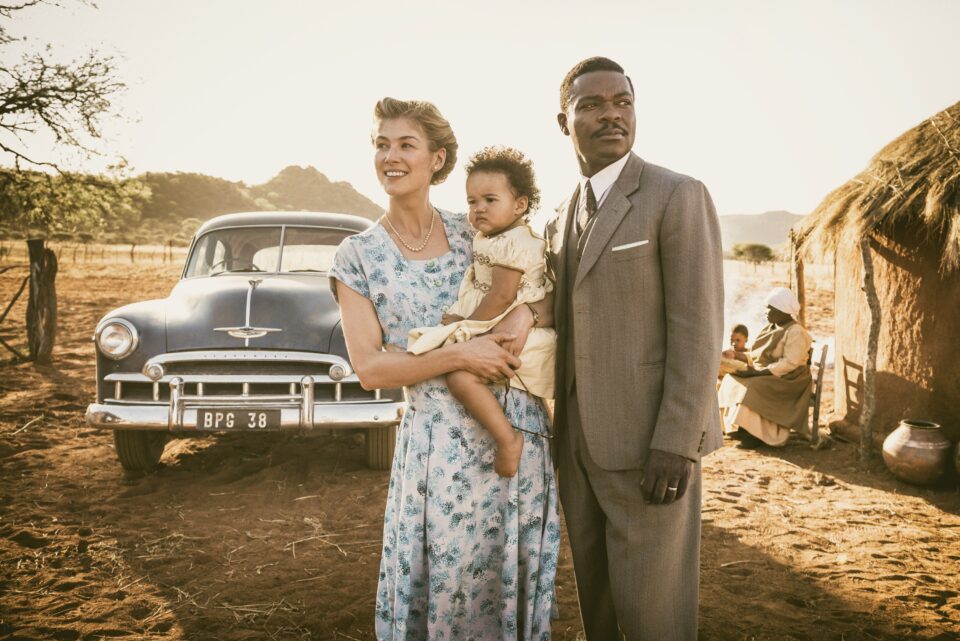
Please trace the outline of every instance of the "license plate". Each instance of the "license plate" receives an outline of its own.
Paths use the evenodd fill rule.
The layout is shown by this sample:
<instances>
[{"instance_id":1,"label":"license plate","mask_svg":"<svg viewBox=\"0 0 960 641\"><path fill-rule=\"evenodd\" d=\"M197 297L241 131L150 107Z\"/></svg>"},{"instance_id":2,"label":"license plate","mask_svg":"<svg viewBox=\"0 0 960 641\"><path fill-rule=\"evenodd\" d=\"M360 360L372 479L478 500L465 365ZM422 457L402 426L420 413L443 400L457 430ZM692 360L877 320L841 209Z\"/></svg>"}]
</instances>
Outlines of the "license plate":
<instances>
[{"instance_id":1,"label":"license plate","mask_svg":"<svg viewBox=\"0 0 960 641\"><path fill-rule=\"evenodd\" d=\"M277 409L197 409L197 425L199 429L218 430L240 430L279 429L281 425L281 410Z\"/></svg>"}]
</instances>

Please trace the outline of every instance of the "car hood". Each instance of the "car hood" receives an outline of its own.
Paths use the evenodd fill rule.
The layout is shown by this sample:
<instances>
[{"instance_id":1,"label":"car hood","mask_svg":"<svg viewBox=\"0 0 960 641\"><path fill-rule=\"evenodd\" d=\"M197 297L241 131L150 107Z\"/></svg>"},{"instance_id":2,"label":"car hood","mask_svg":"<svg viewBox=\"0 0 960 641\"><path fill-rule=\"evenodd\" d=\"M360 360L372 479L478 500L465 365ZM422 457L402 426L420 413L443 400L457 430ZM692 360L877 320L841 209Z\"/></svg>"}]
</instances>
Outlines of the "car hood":
<instances>
[{"instance_id":1,"label":"car hood","mask_svg":"<svg viewBox=\"0 0 960 641\"><path fill-rule=\"evenodd\" d=\"M168 351L239 348L328 351L332 333L340 318L338 307L329 290L327 278L320 275L272 275L239 274L186 279L179 282L168 297L166 315ZM247 338L233 336L225 330L245 328L280 330L265 332L262 336ZM246 318L249 298L249 324Z\"/></svg>"}]
</instances>

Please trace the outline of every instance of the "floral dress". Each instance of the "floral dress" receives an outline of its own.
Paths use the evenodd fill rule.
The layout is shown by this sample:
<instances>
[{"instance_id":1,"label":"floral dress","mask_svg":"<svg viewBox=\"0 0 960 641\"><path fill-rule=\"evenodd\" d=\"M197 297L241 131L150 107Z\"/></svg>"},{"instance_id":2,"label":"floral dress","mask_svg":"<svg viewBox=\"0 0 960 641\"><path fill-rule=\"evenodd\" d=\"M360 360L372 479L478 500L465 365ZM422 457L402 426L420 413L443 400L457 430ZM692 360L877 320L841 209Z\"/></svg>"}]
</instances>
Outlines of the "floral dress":
<instances>
[{"instance_id":1,"label":"floral dress","mask_svg":"<svg viewBox=\"0 0 960 641\"><path fill-rule=\"evenodd\" d=\"M375 613L376 635L382 641L549 640L560 532L556 483L548 445L549 421L540 398L500 385L493 387L500 401L506 396L506 414L513 424L526 431L519 472L514 478L499 477L494 470L495 442L451 395L442 376L420 382L406 389L409 406L399 427L385 510L383 544ZM472 259L472 230L463 216L440 212L451 251L433 260L406 260L381 224L343 240L329 275L372 301L381 324L385 349L404 351L410 329L437 324L444 310L456 302L460 283Z\"/></svg>"}]
</instances>

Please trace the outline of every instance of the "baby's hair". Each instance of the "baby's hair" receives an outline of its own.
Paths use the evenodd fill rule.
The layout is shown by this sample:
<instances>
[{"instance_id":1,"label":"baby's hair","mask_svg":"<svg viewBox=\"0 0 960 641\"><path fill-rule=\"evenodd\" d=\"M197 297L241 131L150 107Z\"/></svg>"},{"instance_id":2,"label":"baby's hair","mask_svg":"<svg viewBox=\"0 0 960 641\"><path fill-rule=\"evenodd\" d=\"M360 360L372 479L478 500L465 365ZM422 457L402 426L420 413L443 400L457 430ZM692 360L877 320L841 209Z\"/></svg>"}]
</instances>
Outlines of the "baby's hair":
<instances>
[{"instance_id":1,"label":"baby's hair","mask_svg":"<svg viewBox=\"0 0 960 641\"><path fill-rule=\"evenodd\" d=\"M732 333L740 334L746 337L749 337L749 332L746 326L742 324L738 324L733 328Z\"/></svg>"},{"instance_id":2,"label":"baby's hair","mask_svg":"<svg viewBox=\"0 0 960 641\"><path fill-rule=\"evenodd\" d=\"M526 196L528 200L528 206L523 215L528 215L538 207L540 200L540 192L536 184L536 180L532 162L521 152L513 148L498 146L488 146L479 151L470 158L465 168L468 177L475 172L484 172L501 174L505 176L517 197Z\"/></svg>"}]
</instances>

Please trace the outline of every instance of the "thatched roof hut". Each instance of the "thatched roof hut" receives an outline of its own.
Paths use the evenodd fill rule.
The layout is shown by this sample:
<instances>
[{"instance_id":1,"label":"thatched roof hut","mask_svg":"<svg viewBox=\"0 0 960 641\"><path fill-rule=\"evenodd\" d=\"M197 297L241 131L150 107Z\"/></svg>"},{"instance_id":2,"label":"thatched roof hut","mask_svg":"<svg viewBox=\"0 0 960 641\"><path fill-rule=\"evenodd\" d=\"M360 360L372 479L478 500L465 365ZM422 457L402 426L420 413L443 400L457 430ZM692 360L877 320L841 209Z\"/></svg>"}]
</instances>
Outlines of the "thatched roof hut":
<instances>
[{"instance_id":1,"label":"thatched roof hut","mask_svg":"<svg viewBox=\"0 0 960 641\"><path fill-rule=\"evenodd\" d=\"M904 417L923 418L941 423L949 437L960 440L960 102L934 115L881 149L864 171L828 195L800 225L797 233L805 250L833 250L835 262L836 385L835 416L842 431L858 424L863 392L863 378L870 314L863 288L863 265L859 241L868 237L876 287L881 310L876 369L876 403L871 422L875 438L884 436Z\"/></svg>"}]
</instances>

